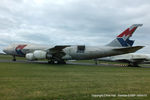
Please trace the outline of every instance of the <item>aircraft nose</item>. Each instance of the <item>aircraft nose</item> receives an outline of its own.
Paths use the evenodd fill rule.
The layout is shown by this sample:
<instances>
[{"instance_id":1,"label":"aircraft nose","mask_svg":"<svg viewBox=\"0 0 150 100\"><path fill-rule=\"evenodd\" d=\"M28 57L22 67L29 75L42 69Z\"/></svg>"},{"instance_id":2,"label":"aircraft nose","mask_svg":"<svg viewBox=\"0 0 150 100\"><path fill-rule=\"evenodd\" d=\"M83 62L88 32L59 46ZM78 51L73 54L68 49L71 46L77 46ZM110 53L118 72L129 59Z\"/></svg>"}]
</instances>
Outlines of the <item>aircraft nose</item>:
<instances>
[{"instance_id":1,"label":"aircraft nose","mask_svg":"<svg viewBox=\"0 0 150 100\"><path fill-rule=\"evenodd\" d=\"M8 54L12 55L11 54L15 52L13 52L14 50L12 46L7 46L9 47L5 47L3 50L4 53Z\"/></svg>"}]
</instances>

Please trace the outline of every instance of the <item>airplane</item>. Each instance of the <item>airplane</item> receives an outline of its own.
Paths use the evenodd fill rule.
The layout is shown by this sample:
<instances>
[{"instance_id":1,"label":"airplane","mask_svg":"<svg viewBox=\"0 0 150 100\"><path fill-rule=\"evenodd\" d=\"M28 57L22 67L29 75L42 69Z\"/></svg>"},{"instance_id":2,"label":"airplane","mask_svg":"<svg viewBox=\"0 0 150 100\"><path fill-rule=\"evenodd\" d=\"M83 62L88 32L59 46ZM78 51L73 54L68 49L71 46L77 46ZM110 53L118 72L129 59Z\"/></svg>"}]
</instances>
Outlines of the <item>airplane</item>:
<instances>
[{"instance_id":1,"label":"airplane","mask_svg":"<svg viewBox=\"0 0 150 100\"><path fill-rule=\"evenodd\" d=\"M13 57L13 61L16 61L16 56L25 57L26 59L31 61L43 59L47 59L48 61L48 63L55 64L53 63L61 64L65 64L66 62L66 60L87 60L94 59L98 58L111 56L123 54L130 53L134 52L144 47L145 46L132 46L134 42L134 41L129 39L137 28L140 26L142 26L142 24L133 24L132 26L128 28L116 37L113 41L108 44L104 46L94 46L76 45L64 45L48 46L33 44L13 44L3 49L3 53L4 52L8 55L12 55Z\"/></svg>"},{"instance_id":2,"label":"airplane","mask_svg":"<svg viewBox=\"0 0 150 100\"><path fill-rule=\"evenodd\" d=\"M139 64L150 64L150 54L146 54L132 53L128 53L130 54L125 54L114 56L104 57L96 59L94 59L96 64L97 64L97 61L102 61L115 62L119 62L128 63L128 66L133 67L139 67Z\"/></svg>"},{"instance_id":3,"label":"airplane","mask_svg":"<svg viewBox=\"0 0 150 100\"><path fill-rule=\"evenodd\" d=\"M128 63L128 66L133 67L139 67L139 64L149 64L150 62L150 54L144 54L132 53L128 53L130 54L125 54L121 55L113 56L101 58L97 59L100 61L104 61L115 62L119 62Z\"/></svg>"}]
</instances>

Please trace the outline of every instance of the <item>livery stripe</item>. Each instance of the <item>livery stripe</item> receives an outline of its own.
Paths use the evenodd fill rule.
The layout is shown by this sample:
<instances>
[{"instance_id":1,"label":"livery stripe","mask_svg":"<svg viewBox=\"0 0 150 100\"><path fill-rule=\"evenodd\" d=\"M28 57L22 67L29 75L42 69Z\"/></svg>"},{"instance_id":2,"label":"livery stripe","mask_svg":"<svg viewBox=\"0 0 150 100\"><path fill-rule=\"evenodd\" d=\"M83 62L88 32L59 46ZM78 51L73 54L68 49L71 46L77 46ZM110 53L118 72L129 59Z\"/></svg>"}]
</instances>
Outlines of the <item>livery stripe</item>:
<instances>
[{"instance_id":1,"label":"livery stripe","mask_svg":"<svg viewBox=\"0 0 150 100\"><path fill-rule=\"evenodd\" d=\"M127 44L129 44L131 47L134 43L134 40L130 40L128 39L126 40Z\"/></svg>"},{"instance_id":2,"label":"livery stripe","mask_svg":"<svg viewBox=\"0 0 150 100\"><path fill-rule=\"evenodd\" d=\"M16 53L20 56L24 56L25 55L22 51L22 49L26 46L28 45L18 45L15 50L16 50Z\"/></svg>"},{"instance_id":3,"label":"livery stripe","mask_svg":"<svg viewBox=\"0 0 150 100\"><path fill-rule=\"evenodd\" d=\"M127 39L126 41L122 38L117 38L117 39L122 46L132 46L134 44L134 40L131 40Z\"/></svg>"},{"instance_id":4,"label":"livery stripe","mask_svg":"<svg viewBox=\"0 0 150 100\"><path fill-rule=\"evenodd\" d=\"M117 39L122 46L128 46L127 42L125 41L121 38L117 38Z\"/></svg>"},{"instance_id":5,"label":"livery stripe","mask_svg":"<svg viewBox=\"0 0 150 100\"><path fill-rule=\"evenodd\" d=\"M119 35L117 37L130 36L133 34L137 27L135 27L130 30L129 28L127 29Z\"/></svg>"}]
</instances>

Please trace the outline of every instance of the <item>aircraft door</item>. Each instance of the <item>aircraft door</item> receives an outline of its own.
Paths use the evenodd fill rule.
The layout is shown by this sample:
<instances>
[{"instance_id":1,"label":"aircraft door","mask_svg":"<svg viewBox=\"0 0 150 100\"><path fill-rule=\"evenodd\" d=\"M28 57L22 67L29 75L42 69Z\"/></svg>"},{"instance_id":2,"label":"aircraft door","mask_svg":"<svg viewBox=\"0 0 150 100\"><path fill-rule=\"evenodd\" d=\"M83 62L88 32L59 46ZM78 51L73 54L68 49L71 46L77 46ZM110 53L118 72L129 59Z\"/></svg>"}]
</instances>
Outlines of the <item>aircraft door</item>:
<instances>
[{"instance_id":1,"label":"aircraft door","mask_svg":"<svg viewBox=\"0 0 150 100\"><path fill-rule=\"evenodd\" d=\"M77 46L77 53L84 53L85 51L85 45L81 45Z\"/></svg>"}]
</instances>

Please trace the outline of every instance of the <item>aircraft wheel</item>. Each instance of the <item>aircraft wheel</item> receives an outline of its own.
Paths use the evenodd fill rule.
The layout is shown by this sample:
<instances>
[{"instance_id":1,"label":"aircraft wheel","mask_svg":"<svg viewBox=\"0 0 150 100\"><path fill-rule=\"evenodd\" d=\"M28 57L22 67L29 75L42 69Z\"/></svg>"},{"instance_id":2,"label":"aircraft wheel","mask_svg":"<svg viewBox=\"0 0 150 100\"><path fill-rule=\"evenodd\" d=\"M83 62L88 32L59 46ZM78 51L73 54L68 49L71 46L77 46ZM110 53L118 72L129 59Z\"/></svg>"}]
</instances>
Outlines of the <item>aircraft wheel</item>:
<instances>
[{"instance_id":1,"label":"aircraft wheel","mask_svg":"<svg viewBox=\"0 0 150 100\"><path fill-rule=\"evenodd\" d=\"M14 61L16 61L16 59L11 60Z\"/></svg>"},{"instance_id":2,"label":"aircraft wheel","mask_svg":"<svg viewBox=\"0 0 150 100\"><path fill-rule=\"evenodd\" d=\"M12 61L16 61L16 57L14 55Z\"/></svg>"},{"instance_id":3,"label":"aircraft wheel","mask_svg":"<svg viewBox=\"0 0 150 100\"><path fill-rule=\"evenodd\" d=\"M54 61L50 60L52 61L48 61L49 64L54 64Z\"/></svg>"},{"instance_id":4,"label":"aircraft wheel","mask_svg":"<svg viewBox=\"0 0 150 100\"><path fill-rule=\"evenodd\" d=\"M134 68L135 67L139 67L138 63L133 63Z\"/></svg>"},{"instance_id":5,"label":"aircraft wheel","mask_svg":"<svg viewBox=\"0 0 150 100\"><path fill-rule=\"evenodd\" d=\"M64 61L59 61L56 63L61 64L66 64L66 62Z\"/></svg>"},{"instance_id":6,"label":"aircraft wheel","mask_svg":"<svg viewBox=\"0 0 150 100\"><path fill-rule=\"evenodd\" d=\"M129 65L127 66L132 67L141 67L137 64L139 63L129 63Z\"/></svg>"}]
</instances>

